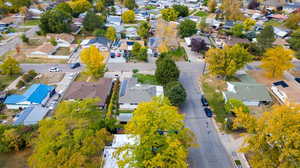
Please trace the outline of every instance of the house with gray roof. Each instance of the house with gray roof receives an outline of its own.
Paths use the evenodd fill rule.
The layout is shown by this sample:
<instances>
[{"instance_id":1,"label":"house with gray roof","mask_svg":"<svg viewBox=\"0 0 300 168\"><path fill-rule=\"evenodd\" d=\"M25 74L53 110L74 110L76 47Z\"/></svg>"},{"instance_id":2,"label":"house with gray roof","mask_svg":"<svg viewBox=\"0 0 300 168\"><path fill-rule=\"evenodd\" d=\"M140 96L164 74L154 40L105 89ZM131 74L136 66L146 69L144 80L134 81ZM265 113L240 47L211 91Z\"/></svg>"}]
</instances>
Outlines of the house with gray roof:
<instances>
[{"instance_id":1,"label":"house with gray roof","mask_svg":"<svg viewBox=\"0 0 300 168\"><path fill-rule=\"evenodd\" d=\"M242 101L245 105L250 106L257 106L271 103L272 99L268 91L264 85L258 83L252 78L246 74L243 74L238 76L241 81L239 82L227 82L227 91L223 91L223 95L226 103L229 99L236 99Z\"/></svg>"},{"instance_id":2,"label":"house with gray roof","mask_svg":"<svg viewBox=\"0 0 300 168\"><path fill-rule=\"evenodd\" d=\"M143 84L138 83L137 79L135 78L130 78L122 81L120 90L119 101L119 106L120 110L133 110L137 107L139 103L151 101L153 97L163 95L163 88L164 87L155 85Z\"/></svg>"}]
</instances>

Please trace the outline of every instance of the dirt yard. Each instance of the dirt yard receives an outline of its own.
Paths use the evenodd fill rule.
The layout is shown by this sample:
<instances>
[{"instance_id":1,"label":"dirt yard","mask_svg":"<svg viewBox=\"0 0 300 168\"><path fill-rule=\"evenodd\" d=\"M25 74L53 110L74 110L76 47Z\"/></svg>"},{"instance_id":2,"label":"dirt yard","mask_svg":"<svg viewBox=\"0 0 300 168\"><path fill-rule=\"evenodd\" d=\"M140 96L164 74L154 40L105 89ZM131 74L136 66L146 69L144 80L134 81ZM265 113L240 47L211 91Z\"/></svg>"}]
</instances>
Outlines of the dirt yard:
<instances>
[{"instance_id":1,"label":"dirt yard","mask_svg":"<svg viewBox=\"0 0 300 168\"><path fill-rule=\"evenodd\" d=\"M3 168L28 168L27 161L28 157L31 155L32 151L31 149L28 149L20 152L8 153L0 153L0 167Z\"/></svg>"},{"instance_id":2,"label":"dirt yard","mask_svg":"<svg viewBox=\"0 0 300 168\"><path fill-rule=\"evenodd\" d=\"M65 74L65 73L60 72L58 73L47 73L41 74L36 78L38 79L35 79L34 83L41 83L48 84L52 85L50 84L55 84L61 81L63 78Z\"/></svg>"}]
</instances>

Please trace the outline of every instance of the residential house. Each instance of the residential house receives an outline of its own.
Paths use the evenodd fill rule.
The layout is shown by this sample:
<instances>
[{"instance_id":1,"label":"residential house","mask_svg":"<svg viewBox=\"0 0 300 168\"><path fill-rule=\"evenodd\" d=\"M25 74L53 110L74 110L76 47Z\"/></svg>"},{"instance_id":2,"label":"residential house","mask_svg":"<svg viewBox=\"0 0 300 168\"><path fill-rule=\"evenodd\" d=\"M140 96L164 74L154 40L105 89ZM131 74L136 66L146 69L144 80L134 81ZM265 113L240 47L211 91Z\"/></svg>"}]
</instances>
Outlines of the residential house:
<instances>
[{"instance_id":1,"label":"residential house","mask_svg":"<svg viewBox=\"0 0 300 168\"><path fill-rule=\"evenodd\" d=\"M84 19L82 18L73 18L72 21L73 24L77 26L82 27L83 25L83 23Z\"/></svg>"},{"instance_id":2,"label":"residential house","mask_svg":"<svg viewBox=\"0 0 300 168\"><path fill-rule=\"evenodd\" d=\"M228 22L227 20L223 26L224 29L231 29L235 24L235 22L230 20L228 20Z\"/></svg>"},{"instance_id":3,"label":"residential house","mask_svg":"<svg viewBox=\"0 0 300 168\"><path fill-rule=\"evenodd\" d=\"M37 124L38 122L46 117L50 111L50 109L42 106L41 105L37 105L35 106L31 106L24 109L18 114L16 116L14 120L13 125L30 125Z\"/></svg>"},{"instance_id":4,"label":"residential house","mask_svg":"<svg viewBox=\"0 0 300 168\"><path fill-rule=\"evenodd\" d=\"M54 46L50 43L48 42L46 42L34 49L28 51L26 56L29 57L33 57L37 58L39 57L46 58L50 55L54 54L57 50L59 48L58 46Z\"/></svg>"},{"instance_id":5,"label":"residential house","mask_svg":"<svg viewBox=\"0 0 300 168\"><path fill-rule=\"evenodd\" d=\"M119 168L118 164L117 162L119 161L115 155L114 153L120 148L126 145L138 145L140 141L140 140L139 136L135 135L127 134L115 134L114 137L113 141L111 145L112 146L107 146L104 148L103 157L103 164L102 162L103 167L101 168ZM123 160L121 156L119 160ZM125 165L126 168L129 167Z\"/></svg>"},{"instance_id":6,"label":"residential house","mask_svg":"<svg viewBox=\"0 0 300 168\"><path fill-rule=\"evenodd\" d=\"M283 38L287 36L291 31L290 30L277 27L273 27L273 30L275 34L278 38Z\"/></svg>"},{"instance_id":7,"label":"residential house","mask_svg":"<svg viewBox=\"0 0 300 168\"><path fill-rule=\"evenodd\" d=\"M104 109L105 108L108 101L108 98L111 92L112 86L113 84L112 79L108 78L102 78L95 82L74 82L70 85L65 94L63 98L65 100L81 100L87 98L99 98L99 100L97 104L100 108Z\"/></svg>"},{"instance_id":8,"label":"residential house","mask_svg":"<svg viewBox=\"0 0 300 168\"><path fill-rule=\"evenodd\" d=\"M15 17L11 16L9 16L2 18L0 21L0 28L1 26L8 27L14 27L18 24L22 22L22 19L20 18Z\"/></svg>"},{"instance_id":9,"label":"residential house","mask_svg":"<svg viewBox=\"0 0 300 168\"><path fill-rule=\"evenodd\" d=\"M94 45L102 51L107 51L110 46L111 42L111 41L104 37L98 37L91 39L87 40L83 40L81 44L82 47L84 48L91 47L89 46Z\"/></svg>"},{"instance_id":10,"label":"residential house","mask_svg":"<svg viewBox=\"0 0 300 168\"><path fill-rule=\"evenodd\" d=\"M138 43L142 46L144 46L144 41L142 40L128 40L122 39L121 41L120 39L120 44L121 42L119 49L121 52L126 52L131 51L134 44L134 43Z\"/></svg>"},{"instance_id":11,"label":"residential house","mask_svg":"<svg viewBox=\"0 0 300 168\"><path fill-rule=\"evenodd\" d=\"M300 99L299 94L300 94L299 85L299 78L297 78L293 80L286 80L278 81L274 82L270 88L271 92L274 96L279 102L279 103L284 104L295 103L299 104L300 103Z\"/></svg>"},{"instance_id":12,"label":"residential house","mask_svg":"<svg viewBox=\"0 0 300 168\"><path fill-rule=\"evenodd\" d=\"M291 3L288 3L283 6L283 11L288 12L286 13L291 13L299 9L300 9L300 2L295 2Z\"/></svg>"},{"instance_id":13,"label":"residential house","mask_svg":"<svg viewBox=\"0 0 300 168\"><path fill-rule=\"evenodd\" d=\"M45 12L41 10L36 8L29 8L28 11L29 14L27 15L29 15L31 19L40 19L41 15Z\"/></svg>"},{"instance_id":14,"label":"residential house","mask_svg":"<svg viewBox=\"0 0 300 168\"><path fill-rule=\"evenodd\" d=\"M139 103L151 101L152 97L159 96L163 95L163 87L161 86L154 85L142 84L138 83L136 78L130 78L122 81L120 90L119 101L119 109L122 110L133 110L137 107Z\"/></svg>"},{"instance_id":15,"label":"residential house","mask_svg":"<svg viewBox=\"0 0 300 168\"><path fill-rule=\"evenodd\" d=\"M281 14L271 14L267 16L267 18L276 20L281 21L283 21L287 19L288 17L288 16Z\"/></svg>"},{"instance_id":16,"label":"residential house","mask_svg":"<svg viewBox=\"0 0 300 168\"><path fill-rule=\"evenodd\" d=\"M139 38L139 35L137 33L137 29L134 27L130 27L126 29L125 32L127 38L134 39Z\"/></svg>"},{"instance_id":17,"label":"residential house","mask_svg":"<svg viewBox=\"0 0 300 168\"><path fill-rule=\"evenodd\" d=\"M249 43L251 42L247 39L235 37L229 36L225 39L224 38L223 47L226 45L228 46L232 46L236 44L243 43Z\"/></svg>"},{"instance_id":18,"label":"residential house","mask_svg":"<svg viewBox=\"0 0 300 168\"><path fill-rule=\"evenodd\" d=\"M52 97L55 93L55 88L54 86L50 86L43 84L33 84L31 87L26 90L24 94L14 94L7 97L4 102L6 105L8 109L14 109L25 108L34 105L45 105L45 104L51 96Z\"/></svg>"},{"instance_id":19,"label":"residential house","mask_svg":"<svg viewBox=\"0 0 300 168\"><path fill-rule=\"evenodd\" d=\"M73 42L74 42L75 38L74 36L70 34L63 33L61 34L47 34L47 38L50 40L52 38L54 38L56 40L57 44L57 46L62 47L70 47Z\"/></svg>"},{"instance_id":20,"label":"residential house","mask_svg":"<svg viewBox=\"0 0 300 168\"><path fill-rule=\"evenodd\" d=\"M115 25L120 26L121 24L121 16L115 16L109 15L107 18L106 22L106 26L114 26Z\"/></svg>"},{"instance_id":21,"label":"residential house","mask_svg":"<svg viewBox=\"0 0 300 168\"><path fill-rule=\"evenodd\" d=\"M280 38L276 38L276 40L271 44L275 45L282 46L286 48L289 48L289 43L284 39Z\"/></svg>"},{"instance_id":22,"label":"residential house","mask_svg":"<svg viewBox=\"0 0 300 168\"><path fill-rule=\"evenodd\" d=\"M224 91L223 94L225 101L227 101L230 99L236 99L242 101L245 105L250 106L257 106L271 103L272 99L268 92L268 91L264 85L258 83L252 78L246 74L244 74L239 76L240 81L242 82L227 82L227 91Z\"/></svg>"}]
</instances>

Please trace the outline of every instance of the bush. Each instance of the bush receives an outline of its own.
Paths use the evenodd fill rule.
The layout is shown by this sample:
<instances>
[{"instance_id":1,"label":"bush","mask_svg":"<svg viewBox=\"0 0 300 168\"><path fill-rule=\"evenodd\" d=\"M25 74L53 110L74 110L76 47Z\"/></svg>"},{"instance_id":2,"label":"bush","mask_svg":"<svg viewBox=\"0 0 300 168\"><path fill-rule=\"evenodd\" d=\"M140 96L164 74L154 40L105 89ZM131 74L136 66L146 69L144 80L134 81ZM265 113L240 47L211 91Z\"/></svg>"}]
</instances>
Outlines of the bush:
<instances>
[{"instance_id":1,"label":"bush","mask_svg":"<svg viewBox=\"0 0 300 168\"><path fill-rule=\"evenodd\" d=\"M22 42L27 43L29 43L29 38L24 34L22 34L21 37Z\"/></svg>"},{"instance_id":2,"label":"bush","mask_svg":"<svg viewBox=\"0 0 300 168\"><path fill-rule=\"evenodd\" d=\"M36 70L29 70L27 73L33 78L35 78L38 74L38 73L34 71Z\"/></svg>"},{"instance_id":3,"label":"bush","mask_svg":"<svg viewBox=\"0 0 300 168\"><path fill-rule=\"evenodd\" d=\"M25 86L25 82L23 80L19 80L19 81L16 86L16 87L20 89L21 88Z\"/></svg>"},{"instance_id":4,"label":"bush","mask_svg":"<svg viewBox=\"0 0 300 168\"><path fill-rule=\"evenodd\" d=\"M167 84L164 90L165 90L165 96L167 96L168 97L170 101L173 106L179 106L185 102L186 98L186 92L184 88L180 82L176 81L175 81Z\"/></svg>"},{"instance_id":5,"label":"bush","mask_svg":"<svg viewBox=\"0 0 300 168\"><path fill-rule=\"evenodd\" d=\"M133 69L132 71L134 74L139 72L139 70L137 69Z\"/></svg>"},{"instance_id":6,"label":"bush","mask_svg":"<svg viewBox=\"0 0 300 168\"><path fill-rule=\"evenodd\" d=\"M107 32L103 29L96 29L93 33L94 36L100 37L104 37L106 33Z\"/></svg>"},{"instance_id":7,"label":"bush","mask_svg":"<svg viewBox=\"0 0 300 168\"><path fill-rule=\"evenodd\" d=\"M22 77L22 79L26 82L28 83L29 82L33 80L37 75L37 73L33 70L28 71L26 74L25 73Z\"/></svg>"}]
</instances>

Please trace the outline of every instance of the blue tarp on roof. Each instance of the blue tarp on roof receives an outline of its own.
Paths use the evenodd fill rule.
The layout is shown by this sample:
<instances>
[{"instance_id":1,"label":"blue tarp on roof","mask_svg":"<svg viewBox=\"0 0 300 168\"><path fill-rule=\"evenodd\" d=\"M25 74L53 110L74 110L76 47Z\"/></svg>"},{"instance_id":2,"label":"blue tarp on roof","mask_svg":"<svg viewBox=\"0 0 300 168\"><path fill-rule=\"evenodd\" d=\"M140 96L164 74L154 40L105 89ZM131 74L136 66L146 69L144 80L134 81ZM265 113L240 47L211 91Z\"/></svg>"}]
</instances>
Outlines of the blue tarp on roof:
<instances>
[{"instance_id":1,"label":"blue tarp on roof","mask_svg":"<svg viewBox=\"0 0 300 168\"><path fill-rule=\"evenodd\" d=\"M42 102L47 96L50 93L55 89L55 87L46 85L44 84L33 84L23 95L19 95L15 94L7 97L4 103L7 104L15 104L20 102L27 101L34 103L41 104Z\"/></svg>"}]
</instances>

